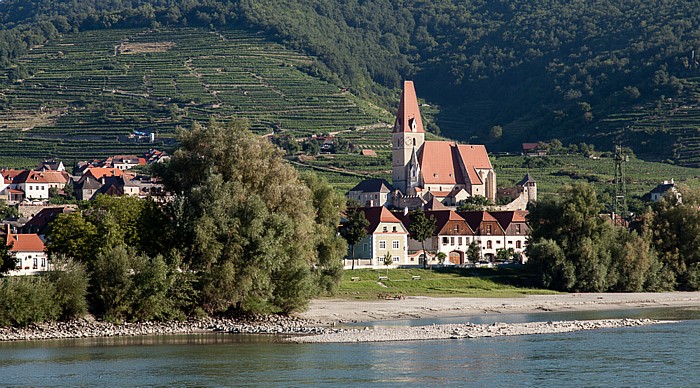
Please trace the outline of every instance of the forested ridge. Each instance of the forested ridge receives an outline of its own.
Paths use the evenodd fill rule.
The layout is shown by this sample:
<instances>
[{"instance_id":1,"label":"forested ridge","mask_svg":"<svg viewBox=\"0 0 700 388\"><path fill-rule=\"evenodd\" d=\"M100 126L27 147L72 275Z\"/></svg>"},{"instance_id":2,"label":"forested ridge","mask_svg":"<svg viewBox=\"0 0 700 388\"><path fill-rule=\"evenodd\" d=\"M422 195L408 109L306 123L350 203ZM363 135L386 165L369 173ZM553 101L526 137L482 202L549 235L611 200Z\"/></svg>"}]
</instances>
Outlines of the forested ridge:
<instances>
[{"instance_id":1,"label":"forested ridge","mask_svg":"<svg viewBox=\"0 0 700 388\"><path fill-rule=\"evenodd\" d=\"M395 106L396 91L403 79L415 79L419 96L441 107L434 120L445 134L458 140L486 142L492 150L515 150L520 142L560 138L564 143L585 141L609 148L612 141L623 141L640 154L695 165L700 161L696 147L700 145L697 82L700 77L700 19L695 1L680 0L583 2L579 1L513 1L499 0L460 2L452 0L406 2L397 0L361 1L298 0L257 2L250 0L215 1L211 0L45 1L8 0L0 3L0 15L3 25L0 59L5 63L31 47L58 34L81 30L120 27L196 26L236 26L268 33L272 38L319 58L305 70L390 107ZM492 126L502 126L502 136L488 136Z\"/></svg>"}]
</instances>

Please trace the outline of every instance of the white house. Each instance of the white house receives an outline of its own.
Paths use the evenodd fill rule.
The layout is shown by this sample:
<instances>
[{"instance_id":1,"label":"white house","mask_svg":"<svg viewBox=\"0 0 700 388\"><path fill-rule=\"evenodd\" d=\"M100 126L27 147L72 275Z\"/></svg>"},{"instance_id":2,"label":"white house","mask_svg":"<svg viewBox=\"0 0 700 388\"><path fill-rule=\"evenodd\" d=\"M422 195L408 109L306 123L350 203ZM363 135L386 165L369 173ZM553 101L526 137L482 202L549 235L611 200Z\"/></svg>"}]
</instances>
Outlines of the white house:
<instances>
[{"instance_id":1,"label":"white house","mask_svg":"<svg viewBox=\"0 0 700 388\"><path fill-rule=\"evenodd\" d=\"M393 261L391 266L402 266L416 263L409 263L408 252L408 232L400 220L385 207L368 207L366 208L358 208L357 211L363 212L369 223L366 237L356 244L353 258L353 253L350 249L344 261L344 267L348 269L353 267L353 260L355 268L384 268L384 259L388 252Z\"/></svg>"},{"instance_id":2,"label":"white house","mask_svg":"<svg viewBox=\"0 0 700 388\"><path fill-rule=\"evenodd\" d=\"M49 270L48 256L45 251L45 246L37 234L12 234L8 231L6 245L10 247L9 252L12 257L16 262L15 269L10 271L8 275L32 275L40 272Z\"/></svg>"}]
</instances>

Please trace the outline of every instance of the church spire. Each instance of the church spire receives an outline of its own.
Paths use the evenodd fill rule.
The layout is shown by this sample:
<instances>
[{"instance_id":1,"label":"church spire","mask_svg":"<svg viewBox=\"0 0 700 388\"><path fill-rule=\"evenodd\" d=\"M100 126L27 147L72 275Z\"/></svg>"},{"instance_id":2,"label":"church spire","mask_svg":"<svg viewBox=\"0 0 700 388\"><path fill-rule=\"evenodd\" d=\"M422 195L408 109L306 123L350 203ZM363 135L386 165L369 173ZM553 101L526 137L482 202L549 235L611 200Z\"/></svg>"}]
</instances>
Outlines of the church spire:
<instances>
[{"instance_id":1,"label":"church spire","mask_svg":"<svg viewBox=\"0 0 700 388\"><path fill-rule=\"evenodd\" d=\"M393 132L405 132L424 133L424 130L414 85L412 81L404 81L403 89L394 127Z\"/></svg>"}]
</instances>

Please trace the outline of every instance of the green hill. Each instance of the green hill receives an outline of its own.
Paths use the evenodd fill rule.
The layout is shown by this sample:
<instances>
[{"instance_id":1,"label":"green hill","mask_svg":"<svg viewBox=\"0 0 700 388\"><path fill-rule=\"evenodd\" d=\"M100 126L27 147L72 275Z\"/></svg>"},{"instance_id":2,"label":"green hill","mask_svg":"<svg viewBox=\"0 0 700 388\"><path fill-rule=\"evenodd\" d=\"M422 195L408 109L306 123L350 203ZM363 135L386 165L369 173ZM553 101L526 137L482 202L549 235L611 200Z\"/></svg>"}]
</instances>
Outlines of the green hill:
<instances>
[{"instance_id":1,"label":"green hill","mask_svg":"<svg viewBox=\"0 0 700 388\"><path fill-rule=\"evenodd\" d=\"M15 61L27 74L26 78L0 83L3 108L0 112L0 139L3 156L84 158L129 152L140 152L151 147L164 147L173 136L177 125L187 126L193 121L228 120L232 117L249 118L253 129L260 133L288 131L296 136L344 130L353 127L378 123L381 111L370 112L367 104L337 87L310 76L298 69L312 62L312 58L286 49L256 34L232 29L212 31L195 28L153 30L135 29L96 30L66 35L35 47ZM135 142L127 137L135 131L156 133L156 144Z\"/></svg>"},{"instance_id":2,"label":"green hill","mask_svg":"<svg viewBox=\"0 0 700 388\"><path fill-rule=\"evenodd\" d=\"M5 0L0 3L0 64L5 64L7 81L27 80L32 68L30 48L71 38L67 34L78 31L94 34L128 28L164 30L199 27L214 31L245 30L315 58L292 64L304 73L324 79L334 88L344 88L385 108L395 107L397 89L403 79L415 79L418 93L436 112L428 127L458 140L485 143L492 151L516 151L521 143L559 138L563 143L595 143L599 149L611 149L614 141L631 147L641 157L693 166L700 165L700 14L693 0L645 0L589 2L526 0L489 0L468 2L448 0L406 2L397 0L357 1L307 0L274 0L262 2L247 0ZM144 75L145 91L153 98L178 98L178 76L187 77L187 63L177 65L183 67L170 80ZM202 105L201 115L208 113L206 106L217 102L203 90L194 105ZM502 126L502 138L488 137L491 126ZM118 71L122 63L111 64L105 59L105 71ZM261 131L271 119L264 118L256 125ZM259 98L276 98L270 89ZM244 103L228 112L246 111ZM183 45L162 55L173 56ZM313 124L298 124L308 130ZM192 80L183 78L182 85Z\"/></svg>"}]
</instances>

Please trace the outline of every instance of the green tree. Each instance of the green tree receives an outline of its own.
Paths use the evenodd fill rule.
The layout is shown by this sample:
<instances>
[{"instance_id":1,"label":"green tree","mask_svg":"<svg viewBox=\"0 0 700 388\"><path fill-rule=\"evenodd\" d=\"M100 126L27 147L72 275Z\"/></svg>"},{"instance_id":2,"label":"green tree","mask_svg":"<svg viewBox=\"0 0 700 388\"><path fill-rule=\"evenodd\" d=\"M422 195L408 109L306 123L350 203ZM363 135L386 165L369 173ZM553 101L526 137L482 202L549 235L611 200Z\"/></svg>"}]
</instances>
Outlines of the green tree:
<instances>
[{"instance_id":1,"label":"green tree","mask_svg":"<svg viewBox=\"0 0 700 388\"><path fill-rule=\"evenodd\" d=\"M481 257L481 250L480 246L476 241L472 241L469 245L467 249L466 255L467 259L473 263L475 263L479 261Z\"/></svg>"},{"instance_id":2,"label":"green tree","mask_svg":"<svg viewBox=\"0 0 700 388\"><path fill-rule=\"evenodd\" d=\"M390 252L387 252L384 257L384 261L383 264L385 265L387 272L387 278L389 274L389 268L393 263L393 258Z\"/></svg>"},{"instance_id":3,"label":"green tree","mask_svg":"<svg viewBox=\"0 0 700 388\"><path fill-rule=\"evenodd\" d=\"M428 262L428 257L426 253L425 244L426 240L433 237L436 227L436 222L433 216L427 217L423 210L419 209L410 214L410 221L408 228L411 238L421 243L422 253L423 251L422 258L424 268L427 268Z\"/></svg>"},{"instance_id":4,"label":"green tree","mask_svg":"<svg viewBox=\"0 0 700 388\"><path fill-rule=\"evenodd\" d=\"M82 264L69 258L62 256L55 256L51 258L51 266L52 270L48 273L47 277L53 285L55 289L54 302L60 310L59 320L71 320L79 318L87 313L87 296L89 281L89 275Z\"/></svg>"},{"instance_id":5,"label":"green tree","mask_svg":"<svg viewBox=\"0 0 700 388\"><path fill-rule=\"evenodd\" d=\"M355 264L355 246L368 234L366 229L369 225L369 221L365 217L364 213L356 209L348 210L347 216L348 220L341 228L340 233L350 246L351 250L352 269L354 270Z\"/></svg>"},{"instance_id":6,"label":"green tree","mask_svg":"<svg viewBox=\"0 0 700 388\"><path fill-rule=\"evenodd\" d=\"M483 196L479 195L476 195L469 197L461 202L458 207L458 211L478 211L485 210L489 207L495 205L490 200Z\"/></svg>"},{"instance_id":7,"label":"green tree","mask_svg":"<svg viewBox=\"0 0 700 388\"><path fill-rule=\"evenodd\" d=\"M503 134L503 130L501 126L500 125L496 125L491 127L489 134L490 139L495 141L496 140L500 140Z\"/></svg>"},{"instance_id":8,"label":"green tree","mask_svg":"<svg viewBox=\"0 0 700 388\"><path fill-rule=\"evenodd\" d=\"M568 291L604 291L610 287L608 275L612 260L611 249L614 239L613 227L599 216L603 206L598 201L594 190L589 184L578 184L573 186L564 186L558 199L546 198L536 204L529 213L529 221L533 228L531 234L531 242L528 246L527 253L532 262L531 267L541 274L545 286Z\"/></svg>"},{"instance_id":9,"label":"green tree","mask_svg":"<svg viewBox=\"0 0 700 388\"><path fill-rule=\"evenodd\" d=\"M447 256L444 252L438 252L436 256L437 260L441 267L442 266L443 266Z\"/></svg>"},{"instance_id":10,"label":"green tree","mask_svg":"<svg viewBox=\"0 0 700 388\"><path fill-rule=\"evenodd\" d=\"M52 223L47 235L46 247L50 257L59 254L70 257L88 265L93 261L96 252L100 246L97 227L85 219L79 211L64 214L60 214Z\"/></svg>"},{"instance_id":11,"label":"green tree","mask_svg":"<svg viewBox=\"0 0 700 388\"><path fill-rule=\"evenodd\" d=\"M167 212L176 226L173 234L177 249L183 258L182 265L196 271L201 271L201 299L206 311L212 313L233 309L243 311L289 312L303 307L319 288L314 284L312 268L319 264L319 246L317 220L312 191L298 176L295 170L284 161L279 150L268 142L249 132L247 122L236 120L227 125L212 122L205 126L196 124L189 130L178 130L180 147L173 155L169 163L155 170L175 197ZM322 260L333 261L331 256ZM324 221L332 217L323 215Z\"/></svg>"}]
</instances>

